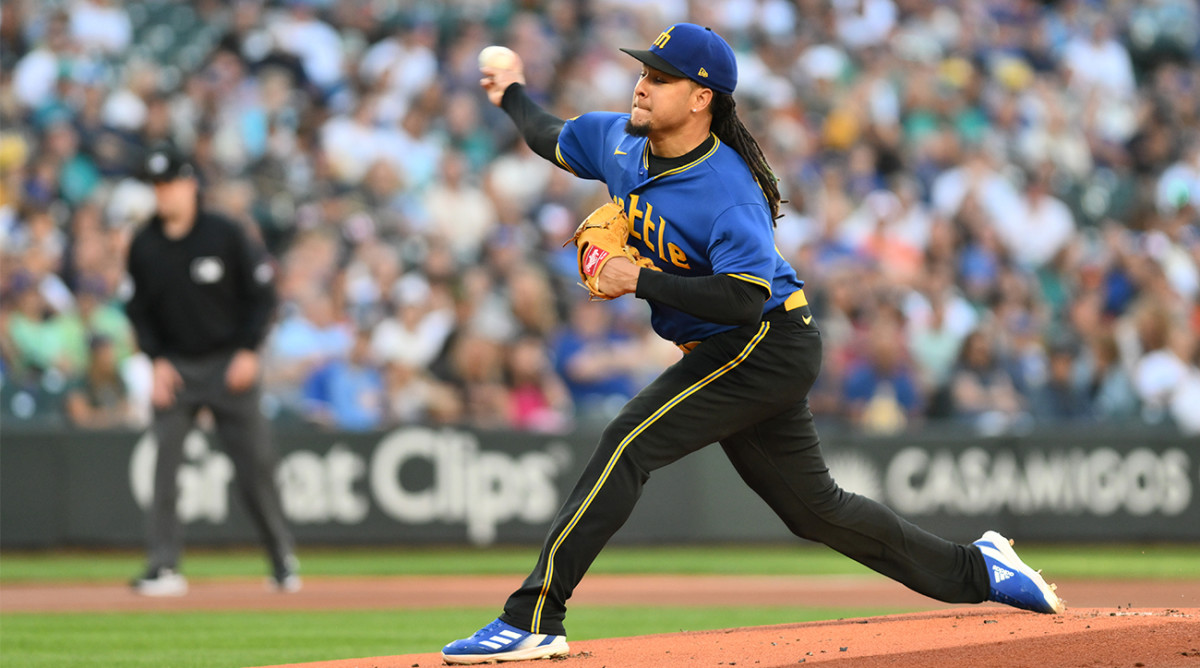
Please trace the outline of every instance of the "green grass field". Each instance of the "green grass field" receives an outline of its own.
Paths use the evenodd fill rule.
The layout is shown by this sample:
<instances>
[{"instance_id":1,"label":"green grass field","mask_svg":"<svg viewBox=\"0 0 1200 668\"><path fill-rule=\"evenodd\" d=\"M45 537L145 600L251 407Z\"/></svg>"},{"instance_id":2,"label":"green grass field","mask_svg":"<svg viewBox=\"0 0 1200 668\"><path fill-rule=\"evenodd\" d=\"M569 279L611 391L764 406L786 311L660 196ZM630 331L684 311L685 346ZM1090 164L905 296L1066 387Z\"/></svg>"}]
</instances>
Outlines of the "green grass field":
<instances>
[{"instance_id":1,"label":"green grass field","mask_svg":"<svg viewBox=\"0 0 1200 668\"><path fill-rule=\"evenodd\" d=\"M466 634L493 618L501 601L495 607L421 611L156 613L57 614L9 613L0 615L0 665L6 667L235 667L436 651L446 641ZM767 546L612 547L604 552L592 568L593 573L663 573L775 575L781 574L844 575L868 573L865 569L823 547ZM731 605L713 608L584 607L570 611L573 640L794 622L895 613L903 610L806 607L769 608ZM535 557L535 547L474 549L460 548L308 549L301 554L303 575L310 577L445 574L524 574ZM1196 546L1181 545L1044 547L1022 545L1021 556L1057 578L1200 578ZM141 554L130 552L9 552L0 553L0 585L45 582L123 582L140 569ZM249 550L228 551L190 550L184 568L192 581L258 575L265 569L260 552Z\"/></svg>"},{"instance_id":2,"label":"green grass field","mask_svg":"<svg viewBox=\"0 0 1200 668\"><path fill-rule=\"evenodd\" d=\"M588 572L614 574L827 575L863 574L871 571L820 545L769 544L759 545L667 546L611 546L602 553ZM537 555L536 546L478 548L455 546L449 547L337 548L333 547L307 548L300 553L303 575L314 576L447 575L460 574L526 574ZM1164 579L1200 577L1200 546L1183 544L1054 546L1019 544L1021 557L1057 578L1151 578ZM9 551L0 552L0 585L19 582L55 582L68 581L123 582L140 571L142 554L132 551ZM193 579L265 574L265 559L257 549L220 550L189 548L182 569Z\"/></svg>"}]
</instances>

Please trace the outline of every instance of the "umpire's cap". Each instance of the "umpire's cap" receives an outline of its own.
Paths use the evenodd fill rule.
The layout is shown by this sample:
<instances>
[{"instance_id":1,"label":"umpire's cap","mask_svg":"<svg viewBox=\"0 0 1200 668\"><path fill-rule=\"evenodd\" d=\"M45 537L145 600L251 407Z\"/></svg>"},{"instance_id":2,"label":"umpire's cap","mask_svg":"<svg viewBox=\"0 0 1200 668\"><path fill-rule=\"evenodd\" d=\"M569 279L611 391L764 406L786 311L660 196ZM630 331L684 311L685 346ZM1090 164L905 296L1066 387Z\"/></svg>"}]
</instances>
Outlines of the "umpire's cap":
<instances>
[{"instance_id":1,"label":"umpire's cap","mask_svg":"<svg viewBox=\"0 0 1200 668\"><path fill-rule=\"evenodd\" d=\"M162 183L185 178L196 178L196 172L195 167L185 155L173 144L168 142L161 142L153 146L146 154L142 168L144 180L154 183Z\"/></svg>"},{"instance_id":2,"label":"umpire's cap","mask_svg":"<svg viewBox=\"0 0 1200 668\"><path fill-rule=\"evenodd\" d=\"M709 28L689 23L677 23L664 30L647 50L622 48L621 50L649 66L674 76L687 78L721 93L732 94L737 84L737 65L733 50L723 38Z\"/></svg>"}]
</instances>

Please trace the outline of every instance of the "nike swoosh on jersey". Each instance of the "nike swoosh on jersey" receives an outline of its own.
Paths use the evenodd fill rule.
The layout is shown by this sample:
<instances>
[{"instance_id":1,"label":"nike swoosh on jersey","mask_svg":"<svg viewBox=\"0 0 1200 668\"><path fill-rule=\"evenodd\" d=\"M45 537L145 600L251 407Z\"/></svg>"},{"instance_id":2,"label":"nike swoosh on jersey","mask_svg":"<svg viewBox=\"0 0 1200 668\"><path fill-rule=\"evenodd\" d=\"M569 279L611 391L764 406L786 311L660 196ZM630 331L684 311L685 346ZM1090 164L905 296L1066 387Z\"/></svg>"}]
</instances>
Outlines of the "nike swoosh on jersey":
<instances>
[{"instance_id":1,"label":"nike swoosh on jersey","mask_svg":"<svg viewBox=\"0 0 1200 668\"><path fill-rule=\"evenodd\" d=\"M804 316L806 317L802 317L802 320L805 325L809 325L812 321L813 320L813 316Z\"/></svg>"},{"instance_id":2,"label":"nike swoosh on jersey","mask_svg":"<svg viewBox=\"0 0 1200 668\"><path fill-rule=\"evenodd\" d=\"M614 150L614 155L626 155L628 154L618 148Z\"/></svg>"}]
</instances>

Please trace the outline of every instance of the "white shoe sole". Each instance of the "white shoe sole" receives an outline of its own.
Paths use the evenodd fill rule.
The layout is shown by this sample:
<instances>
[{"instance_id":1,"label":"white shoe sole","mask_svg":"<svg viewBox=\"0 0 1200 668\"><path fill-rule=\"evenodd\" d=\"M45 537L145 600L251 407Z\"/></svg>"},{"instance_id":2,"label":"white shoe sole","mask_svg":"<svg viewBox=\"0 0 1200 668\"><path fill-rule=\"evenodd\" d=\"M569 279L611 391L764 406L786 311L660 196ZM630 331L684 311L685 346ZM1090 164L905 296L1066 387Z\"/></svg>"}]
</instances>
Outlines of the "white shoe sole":
<instances>
[{"instance_id":1,"label":"white shoe sole","mask_svg":"<svg viewBox=\"0 0 1200 668\"><path fill-rule=\"evenodd\" d=\"M188 585L185 579L178 576L165 581L155 582L146 582L140 583L134 587L134 592L140 595L150 597L178 597L186 595L188 591Z\"/></svg>"},{"instance_id":2,"label":"white shoe sole","mask_svg":"<svg viewBox=\"0 0 1200 668\"><path fill-rule=\"evenodd\" d=\"M302 588L302 581L297 575L291 575L281 581L276 580L273 578L267 578L266 585L269 591L286 594L299 592Z\"/></svg>"},{"instance_id":3,"label":"white shoe sole","mask_svg":"<svg viewBox=\"0 0 1200 668\"><path fill-rule=\"evenodd\" d=\"M1011 541L994 531L988 531L983 534L982 539L991 543L995 548L1004 563L1015 568L1032 581L1038 587L1039 591L1056 614L1061 614L1065 609L1065 605L1055 592L1055 586L1046 582L1040 573L1028 567L1017 555L1011 546Z\"/></svg>"},{"instance_id":4,"label":"white shoe sole","mask_svg":"<svg viewBox=\"0 0 1200 668\"><path fill-rule=\"evenodd\" d=\"M493 654L473 654L453 655L441 654L445 663L455 665L475 665L506 662L531 660L564 656L569 653L569 647L565 639L561 637L547 645L531 647L512 651Z\"/></svg>"}]
</instances>

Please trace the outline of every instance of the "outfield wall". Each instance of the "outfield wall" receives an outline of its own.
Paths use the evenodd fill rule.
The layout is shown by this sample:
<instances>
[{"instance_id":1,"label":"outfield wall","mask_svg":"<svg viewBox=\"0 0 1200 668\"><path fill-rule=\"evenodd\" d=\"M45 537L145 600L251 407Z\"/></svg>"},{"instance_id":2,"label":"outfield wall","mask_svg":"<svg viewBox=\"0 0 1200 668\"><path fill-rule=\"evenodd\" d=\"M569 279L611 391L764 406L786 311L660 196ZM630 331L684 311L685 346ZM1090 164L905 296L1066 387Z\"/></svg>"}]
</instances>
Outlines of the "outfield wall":
<instances>
[{"instance_id":1,"label":"outfield wall","mask_svg":"<svg viewBox=\"0 0 1200 668\"><path fill-rule=\"evenodd\" d=\"M988 527L1037 541L1200 541L1200 442L1169 431L1068 430L984 439L957 431L930 431L897 439L825 434L824 452L841 486L882 500L916 523L955 540L969 540ZM293 428L276 431L281 457L279 475L285 510L301 544L537 543L591 451L599 432L590 429L563 436L437 428L408 428L373 434L333 433ZM141 542L155 454L153 438L143 434L5 428L0 434L0 543L3 547L134 546ZM710 447L653 474L635 513L613 542L770 541L789 537L779 520L742 483L717 447ZM250 543L255 537L236 492L231 462L202 432L192 432L180 474L180 509L190 545Z\"/></svg>"}]
</instances>

